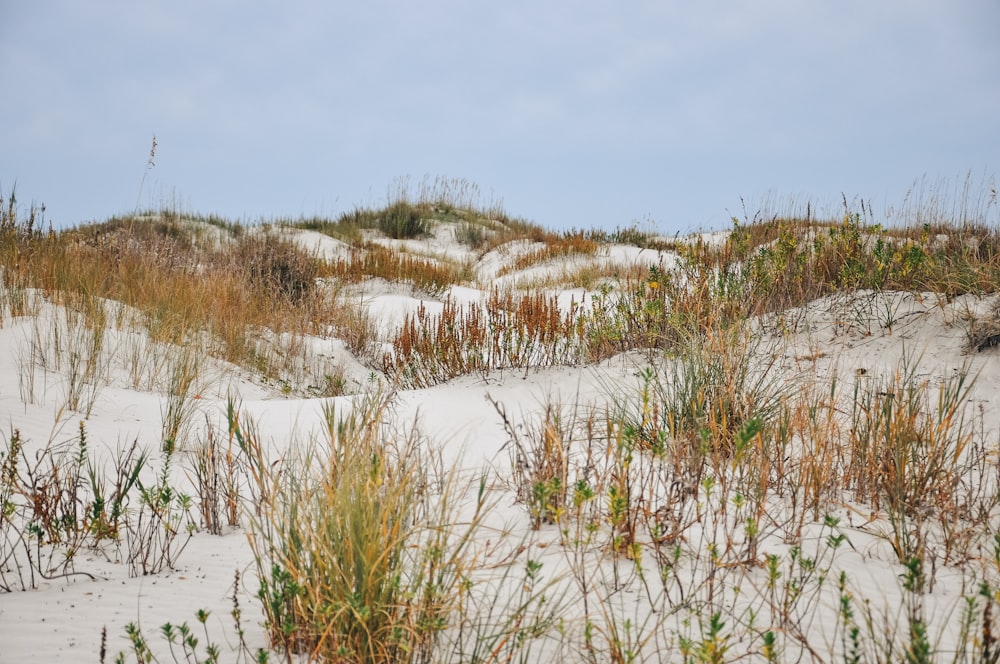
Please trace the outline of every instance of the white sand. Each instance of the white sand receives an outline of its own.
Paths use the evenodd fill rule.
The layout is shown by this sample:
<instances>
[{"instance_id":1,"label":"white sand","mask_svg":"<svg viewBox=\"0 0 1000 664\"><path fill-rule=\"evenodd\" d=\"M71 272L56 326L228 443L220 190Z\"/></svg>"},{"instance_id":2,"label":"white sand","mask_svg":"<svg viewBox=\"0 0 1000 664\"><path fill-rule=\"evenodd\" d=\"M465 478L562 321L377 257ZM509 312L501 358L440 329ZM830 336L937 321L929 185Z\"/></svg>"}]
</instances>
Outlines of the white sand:
<instances>
[{"instance_id":1,"label":"white sand","mask_svg":"<svg viewBox=\"0 0 1000 664\"><path fill-rule=\"evenodd\" d=\"M243 575L238 594L250 645L265 646L261 611L254 596L258 586L245 531L236 530L219 537L199 531L178 560L176 569L145 578L130 578L127 564L107 561L100 552L81 551L74 569L94 575L38 581L37 589L0 594L0 662L96 662L101 629L108 628L110 652L127 649L124 624L138 620L156 652L167 652L157 630L164 622L192 622L196 609L209 609L214 640L233 639L230 624L234 573ZM972 396L989 443L995 446L1000 425L1000 350L966 356L960 315L971 307L985 310L993 303L967 298L940 304L934 296L893 295L886 301L859 294L852 299L831 297L785 316L795 326L783 336L767 335L783 376L795 385L839 375L848 386L856 375L875 376L895 370L904 351L920 356L920 373L934 385L968 362L978 377ZM509 439L487 395L502 403L511 417L534 421L549 397L564 405L604 405L629 393L623 385L636 385L643 354L631 354L593 366L498 372L485 376L467 376L433 388L400 392L394 412L399 423L410 424L416 419L427 438L444 446L445 460L472 469L493 467L502 479L507 475L508 457L499 451ZM0 420L5 441L16 428L34 450L48 442L74 441L83 414L62 409L65 375L57 371L38 376L36 403L23 403L22 362L30 321L6 319L0 329ZM227 392L242 395L244 412L260 424L262 437L276 450L318 434L322 425L321 400L286 400L266 393L255 383L228 374L204 388L192 421L195 436L207 419L221 421ZM127 377L113 373L84 423L91 441L106 454L136 439L156 457L165 397L155 392L127 388ZM875 528L864 524L866 515L843 506L837 512L852 544L838 557L837 569L846 569L873 600L898 601L900 568ZM442 302L374 281L363 299L384 333L422 305L434 314ZM956 608L959 595L953 570L944 569L926 602L931 611ZM510 494L500 500L496 521L510 524L514 539L528 533L526 515ZM477 266L479 277L488 282L503 263L531 246L510 246L486 256ZM326 257L340 254L342 245L316 234L296 233L296 241ZM658 258L636 248L613 248L602 259L634 262ZM567 561L555 543L544 551L548 574L556 574ZM481 300L485 291L470 287L454 287L449 296L468 305ZM555 527L545 527L535 536L538 543L557 542ZM562 292L565 302L582 300L586 293L579 289ZM891 331L879 324L882 311L890 311L895 320ZM625 614L632 610L628 592L616 598ZM817 610L817 621L832 620L830 608ZM176 482L186 482L183 468L174 468ZM642 661L656 661L655 653L643 651ZM360 375L367 369L357 364L353 372ZM771 543L773 551L783 551L780 543ZM458 255L453 245L443 253ZM334 352L347 353L340 344Z\"/></svg>"}]
</instances>

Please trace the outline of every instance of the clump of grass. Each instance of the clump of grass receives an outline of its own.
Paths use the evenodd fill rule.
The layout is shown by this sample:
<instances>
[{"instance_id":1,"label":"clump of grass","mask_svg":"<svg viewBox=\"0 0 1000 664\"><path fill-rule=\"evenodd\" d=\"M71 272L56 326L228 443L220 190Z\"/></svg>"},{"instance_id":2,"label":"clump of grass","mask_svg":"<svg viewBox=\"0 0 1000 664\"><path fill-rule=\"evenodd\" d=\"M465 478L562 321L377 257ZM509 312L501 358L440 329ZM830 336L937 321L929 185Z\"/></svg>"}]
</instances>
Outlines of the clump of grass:
<instances>
[{"instance_id":1,"label":"clump of grass","mask_svg":"<svg viewBox=\"0 0 1000 664\"><path fill-rule=\"evenodd\" d=\"M651 357L657 352L679 347L708 334L736 325L749 315L744 281L732 272L708 267L699 263L685 260L673 266L651 265L637 276L633 273L616 286L605 284L594 294L591 308L582 314L582 330L590 359L600 359L629 350L642 349L651 351Z\"/></svg>"},{"instance_id":2,"label":"clump of grass","mask_svg":"<svg viewBox=\"0 0 1000 664\"><path fill-rule=\"evenodd\" d=\"M173 348L169 362L169 383L164 403L161 407L162 421L161 432L161 445L163 449L170 452L185 449L191 420L196 406L202 369L200 350L192 345Z\"/></svg>"},{"instance_id":3,"label":"clump of grass","mask_svg":"<svg viewBox=\"0 0 1000 664\"><path fill-rule=\"evenodd\" d=\"M429 226L423 215L420 206L414 205L404 200L399 200L388 206L379 216L378 225L379 229L390 238L399 239L415 238L428 234Z\"/></svg>"},{"instance_id":4,"label":"clump of grass","mask_svg":"<svg viewBox=\"0 0 1000 664\"><path fill-rule=\"evenodd\" d=\"M470 221L462 221L456 226L455 233L455 240L469 247L474 250L478 250L485 246L488 240L489 229L481 223Z\"/></svg>"},{"instance_id":5,"label":"clump of grass","mask_svg":"<svg viewBox=\"0 0 1000 664\"><path fill-rule=\"evenodd\" d=\"M352 245L359 245L364 241L361 231L362 226L352 219L351 213L346 213L335 219L326 218L317 216L294 219L276 219L271 221L275 225L281 225L319 232Z\"/></svg>"},{"instance_id":6,"label":"clump of grass","mask_svg":"<svg viewBox=\"0 0 1000 664\"><path fill-rule=\"evenodd\" d=\"M933 549L940 549L945 559L971 556L971 543L979 538L967 530L984 514L990 513L998 500L987 496L984 503L972 484L986 480L977 476L979 465L975 457L974 433L966 407L973 381L966 366L944 381L933 398L929 386L916 374L918 361L905 354L896 373L860 383L855 387L849 459L844 480L857 497L886 512L890 527L889 540L901 564L917 561L920 571L915 577L918 591L933 582L933 575L925 564ZM935 531L945 535L937 548L930 539Z\"/></svg>"},{"instance_id":7,"label":"clump of grass","mask_svg":"<svg viewBox=\"0 0 1000 664\"><path fill-rule=\"evenodd\" d=\"M87 472L91 493L86 524L93 537L95 546L104 541L111 541L118 547L132 523L128 507L134 496L134 490L138 488L140 475L149 464L149 455L139 449L138 441L134 441L124 449L118 449L113 458L112 471L109 475L104 468L88 460ZM81 437L85 434L81 426Z\"/></svg>"},{"instance_id":8,"label":"clump of grass","mask_svg":"<svg viewBox=\"0 0 1000 664\"><path fill-rule=\"evenodd\" d=\"M389 399L375 396L344 418L328 407L328 450L307 452L300 466L283 476L277 497L253 528L252 541L261 584L260 594L273 647L292 652L308 652L331 661L373 662L411 660L429 653L456 606L460 585L472 562L466 551L483 505L485 487L481 484L474 515L467 526L454 525L455 475L434 478L416 437L396 438L389 435L383 423Z\"/></svg>"},{"instance_id":9,"label":"clump of grass","mask_svg":"<svg viewBox=\"0 0 1000 664\"><path fill-rule=\"evenodd\" d=\"M472 248L487 251L498 244L530 234L541 237L547 234L540 227L508 216L499 201L481 202L479 186L466 180L439 177L433 180L426 179L421 182L415 194L411 195L409 183L406 179L396 179L387 198L388 203L382 207L357 207L340 215L335 220L315 217L291 221L289 225L324 233L359 248L366 242L363 230L375 230L392 239L418 238L429 234L433 222L456 223L455 236L458 241Z\"/></svg>"},{"instance_id":10,"label":"clump of grass","mask_svg":"<svg viewBox=\"0 0 1000 664\"><path fill-rule=\"evenodd\" d=\"M223 440L207 415L204 436L199 438L192 452L191 473L193 477L199 511L203 528L213 534L222 534L224 521L230 528L240 525L248 477L247 467L249 463L247 452L236 441L237 427L231 427L227 442ZM234 406L231 399L228 404L228 414L234 413Z\"/></svg>"},{"instance_id":11,"label":"clump of grass","mask_svg":"<svg viewBox=\"0 0 1000 664\"><path fill-rule=\"evenodd\" d=\"M775 376L774 365L760 338L738 328L712 330L704 337L696 337L677 351L677 355L669 361L666 375L656 381L657 402L663 406L662 418L672 439L693 442L706 437L724 453L732 452L736 434L752 420L770 421L776 413L781 399L781 384Z\"/></svg>"},{"instance_id":12,"label":"clump of grass","mask_svg":"<svg viewBox=\"0 0 1000 664\"><path fill-rule=\"evenodd\" d=\"M669 563L672 549L694 523L706 519L706 512L719 521L726 540L716 555L744 556L755 561L773 470L765 440L774 426L785 391L770 363L757 359L763 356L754 337L736 328L712 331L704 337L693 337L667 357L640 372L641 388L625 391L626 397L614 397L607 421L603 468L595 491L606 496L610 549L630 559L640 558L644 540L662 563ZM734 510L747 525L742 538L730 533ZM707 500L703 510L698 501ZM734 544L743 539L743 548Z\"/></svg>"},{"instance_id":13,"label":"clump of grass","mask_svg":"<svg viewBox=\"0 0 1000 664\"><path fill-rule=\"evenodd\" d=\"M434 211L427 204L413 203L401 196L381 209L358 207L340 216L333 224L310 222L308 227L351 241L360 241L359 229L376 229L391 239L413 239L427 235L430 230L429 215Z\"/></svg>"},{"instance_id":14,"label":"clump of grass","mask_svg":"<svg viewBox=\"0 0 1000 664\"><path fill-rule=\"evenodd\" d=\"M31 300L26 289L32 286L32 277L30 255L25 251L26 247L41 241L40 224L42 213L35 205L30 206L27 216L22 216L17 201L16 192L13 188L5 198L4 192L0 189L0 324L7 313L13 317L25 315L32 311Z\"/></svg>"}]
</instances>

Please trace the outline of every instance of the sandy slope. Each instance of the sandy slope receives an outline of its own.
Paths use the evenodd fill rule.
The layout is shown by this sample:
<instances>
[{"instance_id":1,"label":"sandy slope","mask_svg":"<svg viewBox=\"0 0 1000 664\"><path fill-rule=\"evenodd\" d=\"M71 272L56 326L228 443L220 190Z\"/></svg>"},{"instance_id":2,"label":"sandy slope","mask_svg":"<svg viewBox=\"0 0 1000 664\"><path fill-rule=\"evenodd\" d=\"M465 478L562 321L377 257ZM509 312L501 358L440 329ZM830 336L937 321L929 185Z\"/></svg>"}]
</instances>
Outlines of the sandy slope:
<instances>
[{"instance_id":1,"label":"sandy slope","mask_svg":"<svg viewBox=\"0 0 1000 664\"><path fill-rule=\"evenodd\" d=\"M228 638L235 572L243 574L237 593L251 646L264 645L252 559L244 531L237 530L218 537L202 532L193 537L174 570L143 578L130 578L126 564L110 562L99 552L85 552L74 567L91 575L39 581L37 590L0 594L0 662L95 662L102 628L107 628L111 652L127 648L123 625L138 620L155 647L164 645L154 635L164 622L192 621L195 609L211 609L214 638ZM838 376L846 382L895 371L904 352L919 357L920 371L933 385L967 364L979 375L972 396L987 433L1000 430L1000 350L967 355L961 315L973 308L985 309L993 303L967 298L945 303L932 296L892 295L890 301L857 294L830 298L786 315L783 333L771 322L765 322L762 348L774 355L783 380L794 386ZM504 405L511 417L534 421L548 398L565 405L604 405L628 392L645 360L641 353L611 359L598 366L493 373L487 376L467 376L433 388L399 392L393 411L401 424L417 421L426 438L442 445L446 461L472 470L488 468L505 478L509 460L501 449L509 439L488 396ZM48 385L31 404L24 403L20 375L29 320L6 320L0 330L0 415L5 437L15 428L33 445L74 440L82 414L61 410L63 377L54 372L40 378ZM268 396L258 385L229 374L206 388L197 406L196 427L207 419L221 422L227 392L241 394L244 411L259 423L263 439L276 450L320 434L322 413L319 400L289 400ZM122 377L111 376L111 385L102 390L85 425L91 440L108 452L136 439L155 453L165 397L155 392L125 388ZM841 513L852 544L838 564L880 589L873 595L892 603L898 595L897 570L884 542L863 527L866 515L844 508ZM441 306L430 298L374 282L365 297L370 313L388 330L423 302L427 307ZM927 604L952 609L959 593L945 570ZM526 533L526 518L509 494L499 501L497 519ZM301 234L297 240L327 256L343 248L319 236ZM481 289L453 288L450 296L469 304L482 297ZM500 259L489 255L480 263L481 275L486 280ZM638 250L614 249L626 261L644 260L645 255ZM555 567L566 563L554 547L545 554ZM555 532L542 530L539 539L553 541ZM176 469L178 481L184 481L183 469ZM892 318L892 327L880 324Z\"/></svg>"}]
</instances>

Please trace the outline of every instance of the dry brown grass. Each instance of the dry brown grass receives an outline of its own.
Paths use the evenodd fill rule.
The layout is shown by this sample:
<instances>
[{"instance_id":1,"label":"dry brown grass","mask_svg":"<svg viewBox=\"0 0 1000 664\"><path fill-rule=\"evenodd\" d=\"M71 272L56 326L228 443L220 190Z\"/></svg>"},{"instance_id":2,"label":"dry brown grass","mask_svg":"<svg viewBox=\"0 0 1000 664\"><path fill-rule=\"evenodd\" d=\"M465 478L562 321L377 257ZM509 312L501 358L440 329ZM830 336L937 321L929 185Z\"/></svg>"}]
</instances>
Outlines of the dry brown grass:
<instances>
[{"instance_id":1,"label":"dry brown grass","mask_svg":"<svg viewBox=\"0 0 1000 664\"><path fill-rule=\"evenodd\" d=\"M458 264L416 256L388 248L375 243L365 243L359 247L353 248L349 256L332 262L321 269L321 275L337 278L349 283L358 283L370 278L382 278L389 282L406 283L423 292L433 295L437 295L443 292L450 286L468 281L471 276L471 267L467 264Z\"/></svg>"},{"instance_id":2,"label":"dry brown grass","mask_svg":"<svg viewBox=\"0 0 1000 664\"><path fill-rule=\"evenodd\" d=\"M505 266L498 272L498 276L519 271L532 266L556 259L573 255L592 255L596 253L599 247L598 242L589 237L583 231L572 231L560 235L552 234L544 234L537 239L533 237L529 238L536 242L541 242L544 246L529 251L520 255L511 263Z\"/></svg>"},{"instance_id":3,"label":"dry brown grass","mask_svg":"<svg viewBox=\"0 0 1000 664\"><path fill-rule=\"evenodd\" d=\"M341 333L358 353L369 340L358 323L362 315L334 290L317 288L319 266L315 258L271 234L213 229L207 239L187 221L171 217L152 220L114 220L110 223L45 235L22 232L6 234L0 259L6 283L38 289L52 302L113 300L138 312L138 322L156 343L183 344L199 339L208 354L277 379L290 369L278 355L261 354L262 329L273 335L287 334L295 346L304 334L324 335ZM280 354L287 358L301 352L302 348L288 347Z\"/></svg>"},{"instance_id":4,"label":"dry brown grass","mask_svg":"<svg viewBox=\"0 0 1000 664\"><path fill-rule=\"evenodd\" d=\"M441 315L430 315L423 306L414 314L406 317L401 328L392 339L393 352L383 358L383 369L390 375L402 374L405 381L414 385L426 386L466 374L508 368L524 369L570 362L577 360L578 317L574 311L562 313L556 298L539 293L519 294L494 288L490 291L484 306L461 307L453 300L446 298Z\"/></svg>"}]
</instances>

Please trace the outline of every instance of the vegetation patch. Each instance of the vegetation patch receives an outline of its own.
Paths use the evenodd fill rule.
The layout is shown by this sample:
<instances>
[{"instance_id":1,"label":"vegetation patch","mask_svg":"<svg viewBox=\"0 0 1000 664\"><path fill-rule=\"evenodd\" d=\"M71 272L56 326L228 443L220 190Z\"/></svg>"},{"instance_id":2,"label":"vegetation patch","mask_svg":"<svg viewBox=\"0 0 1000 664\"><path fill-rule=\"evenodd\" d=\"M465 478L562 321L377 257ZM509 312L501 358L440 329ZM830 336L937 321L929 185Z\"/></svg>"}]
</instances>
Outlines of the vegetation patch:
<instances>
[{"instance_id":1,"label":"vegetation patch","mask_svg":"<svg viewBox=\"0 0 1000 664\"><path fill-rule=\"evenodd\" d=\"M394 662L535 661L996 662L1000 597L1000 469L990 391L1000 334L995 304L1000 276L1000 241L985 212L947 219L925 214L909 226L877 223L869 205L820 221L811 214L734 221L724 240L707 236L669 242L637 230L553 233L472 202L469 190L451 181L391 194L383 209L357 209L335 220L300 220L299 226L347 238L351 253L328 261L265 229L167 211L138 214L58 232L41 229L36 211L21 215L13 195L0 203L0 333L14 334L20 401L0 439L0 594L97 576L87 566L97 556L134 578L178 570L197 539L243 530L250 576L233 584L231 635L218 641L206 610L149 638L137 620L124 628L129 647L116 661L269 661ZM481 272L508 274L573 256L597 257L609 242L658 250L653 263L591 273L556 267L554 280L487 289L477 298L431 300L472 279L484 252L515 239L536 249L520 256L491 253ZM473 464L427 433L414 412L427 395L470 410ZM406 284L422 299L397 327L376 328L355 296L371 278ZM108 427L107 395L153 391L160 419L126 440L95 440ZM279 431L286 406L219 393L241 374L274 388L272 396L307 395L303 431ZM352 349L353 384L322 345L338 339ZM546 288L579 285L579 296L567 301ZM430 403L431 417L453 418L449 403ZM549 391L530 405L523 393L540 385ZM56 422L14 422L53 411ZM436 253L419 247L446 239L455 241ZM247 622L239 598L261 613ZM930 358L911 351L916 337Z\"/></svg>"}]
</instances>

